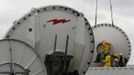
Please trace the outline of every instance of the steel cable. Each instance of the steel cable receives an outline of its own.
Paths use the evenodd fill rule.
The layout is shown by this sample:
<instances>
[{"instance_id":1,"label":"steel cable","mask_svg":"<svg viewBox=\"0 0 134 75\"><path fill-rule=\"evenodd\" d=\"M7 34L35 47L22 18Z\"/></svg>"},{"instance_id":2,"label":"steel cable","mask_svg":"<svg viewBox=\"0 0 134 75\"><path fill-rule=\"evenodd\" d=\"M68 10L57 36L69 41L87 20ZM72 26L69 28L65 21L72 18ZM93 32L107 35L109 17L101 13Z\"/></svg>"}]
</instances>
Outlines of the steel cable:
<instances>
[{"instance_id":1,"label":"steel cable","mask_svg":"<svg viewBox=\"0 0 134 75\"><path fill-rule=\"evenodd\" d=\"M95 27L97 25L98 17L98 0L96 0L96 1L95 14ZM111 15L111 22L113 26L114 24L113 13L112 2L113 1L109 0L110 11Z\"/></svg>"}]
</instances>

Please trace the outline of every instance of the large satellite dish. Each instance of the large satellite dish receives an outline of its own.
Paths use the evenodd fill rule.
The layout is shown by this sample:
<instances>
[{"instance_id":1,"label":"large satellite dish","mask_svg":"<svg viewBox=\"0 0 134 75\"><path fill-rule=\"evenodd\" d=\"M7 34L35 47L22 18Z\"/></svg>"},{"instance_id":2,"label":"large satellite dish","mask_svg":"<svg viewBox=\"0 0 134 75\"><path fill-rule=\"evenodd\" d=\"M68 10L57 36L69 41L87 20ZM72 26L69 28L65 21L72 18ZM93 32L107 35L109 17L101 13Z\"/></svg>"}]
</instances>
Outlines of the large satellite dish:
<instances>
[{"instance_id":1,"label":"large satellite dish","mask_svg":"<svg viewBox=\"0 0 134 75\"><path fill-rule=\"evenodd\" d=\"M95 26L94 25L93 29L95 41L95 49L93 58L91 66L96 67L102 67L102 64L99 64L94 62L96 59L97 54L97 50L96 50L98 45L103 41L107 40L111 43L112 49L112 53L114 54L118 54L122 53L123 57L127 59L128 60L129 60L131 52L131 46L130 41L128 37L125 32L118 27L114 25L108 24L99 24Z\"/></svg>"},{"instance_id":2,"label":"large satellite dish","mask_svg":"<svg viewBox=\"0 0 134 75\"><path fill-rule=\"evenodd\" d=\"M91 62L93 56L94 46L94 38L91 26L90 25L86 19L84 18L83 14L73 9L63 6L46 6L48 7L43 7L38 9L34 9L23 17L15 22L13 26L8 32L5 37L6 38L11 38L18 39L27 43L33 47L37 50L36 52L40 55L43 61L45 61L46 55L49 54L53 54L54 50L55 35L56 37L56 50L54 51L59 51L63 53L65 53L66 41L67 36L69 37L68 40L68 47L67 54L73 56L73 58L70 63L69 71L78 70L78 73L79 71L80 75L84 75L86 72Z\"/></svg>"},{"instance_id":3,"label":"large satellite dish","mask_svg":"<svg viewBox=\"0 0 134 75\"><path fill-rule=\"evenodd\" d=\"M44 68L39 56L36 53L33 49L32 47L25 43L21 41L12 39L3 39L5 40L0 40L0 49L1 47L0 54L0 75L43 75L45 74L44 70L46 69Z\"/></svg>"}]
</instances>

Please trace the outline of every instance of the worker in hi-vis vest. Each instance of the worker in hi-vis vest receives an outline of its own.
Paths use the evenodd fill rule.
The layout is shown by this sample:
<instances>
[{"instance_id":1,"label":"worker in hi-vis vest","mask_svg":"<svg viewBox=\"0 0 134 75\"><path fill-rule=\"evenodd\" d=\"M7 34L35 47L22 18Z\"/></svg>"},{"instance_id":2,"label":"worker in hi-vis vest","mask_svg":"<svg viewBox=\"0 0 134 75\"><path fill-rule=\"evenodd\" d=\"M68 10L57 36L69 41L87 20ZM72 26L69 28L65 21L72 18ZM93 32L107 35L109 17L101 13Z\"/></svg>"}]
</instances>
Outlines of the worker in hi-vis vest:
<instances>
[{"instance_id":1,"label":"worker in hi-vis vest","mask_svg":"<svg viewBox=\"0 0 134 75\"><path fill-rule=\"evenodd\" d=\"M111 55L109 54L107 55L106 56L104 60L101 61L104 63L103 67L111 67Z\"/></svg>"},{"instance_id":2,"label":"worker in hi-vis vest","mask_svg":"<svg viewBox=\"0 0 134 75\"><path fill-rule=\"evenodd\" d=\"M101 61L105 64L104 65L103 67L111 67L111 54L110 56L111 52L111 46L110 42L106 41L103 41L102 43L103 45L102 46L104 50L104 52L106 55L105 59Z\"/></svg>"},{"instance_id":3,"label":"worker in hi-vis vest","mask_svg":"<svg viewBox=\"0 0 134 75\"><path fill-rule=\"evenodd\" d=\"M109 53L110 55L111 51L111 46L110 42L106 41L104 41L102 42L102 46L104 50L105 55L106 54Z\"/></svg>"}]
</instances>

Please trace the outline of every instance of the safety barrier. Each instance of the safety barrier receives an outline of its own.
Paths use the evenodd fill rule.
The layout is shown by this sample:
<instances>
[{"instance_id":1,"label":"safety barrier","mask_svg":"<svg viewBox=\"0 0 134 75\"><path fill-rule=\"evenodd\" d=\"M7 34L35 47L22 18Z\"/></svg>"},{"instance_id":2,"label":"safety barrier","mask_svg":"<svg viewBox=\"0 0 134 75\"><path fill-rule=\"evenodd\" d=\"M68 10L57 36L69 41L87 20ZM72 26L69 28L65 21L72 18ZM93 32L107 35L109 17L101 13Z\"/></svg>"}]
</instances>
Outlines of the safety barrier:
<instances>
[{"instance_id":1,"label":"safety barrier","mask_svg":"<svg viewBox=\"0 0 134 75\"><path fill-rule=\"evenodd\" d=\"M134 66L128 66L126 67L112 67L108 68L100 67L90 67L87 72L86 75L134 75Z\"/></svg>"}]
</instances>

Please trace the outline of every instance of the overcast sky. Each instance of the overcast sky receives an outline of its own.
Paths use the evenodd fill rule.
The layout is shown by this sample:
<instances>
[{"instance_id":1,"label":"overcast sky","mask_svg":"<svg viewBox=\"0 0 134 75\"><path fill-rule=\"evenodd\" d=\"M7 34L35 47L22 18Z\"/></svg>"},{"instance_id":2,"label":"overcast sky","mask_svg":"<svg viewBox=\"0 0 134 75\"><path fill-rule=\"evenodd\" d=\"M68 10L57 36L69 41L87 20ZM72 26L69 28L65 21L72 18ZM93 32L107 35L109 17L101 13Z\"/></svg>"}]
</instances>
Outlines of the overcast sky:
<instances>
[{"instance_id":1,"label":"overcast sky","mask_svg":"<svg viewBox=\"0 0 134 75\"><path fill-rule=\"evenodd\" d=\"M79 11L84 13L85 16L89 21L92 26L94 25L95 1L96 0L0 0L0 38L2 38L6 32L10 27L14 21L18 19L27 13L33 8L37 8L49 5L63 5L71 7ZM126 32L129 37L130 40L132 44L132 50L134 50L134 18L134 0L112 0L114 16L114 23ZM98 7L99 11L98 23L111 23L110 19L109 6L108 0L99 0L99 5ZM133 52L129 64L134 64L134 51Z\"/></svg>"}]
</instances>

